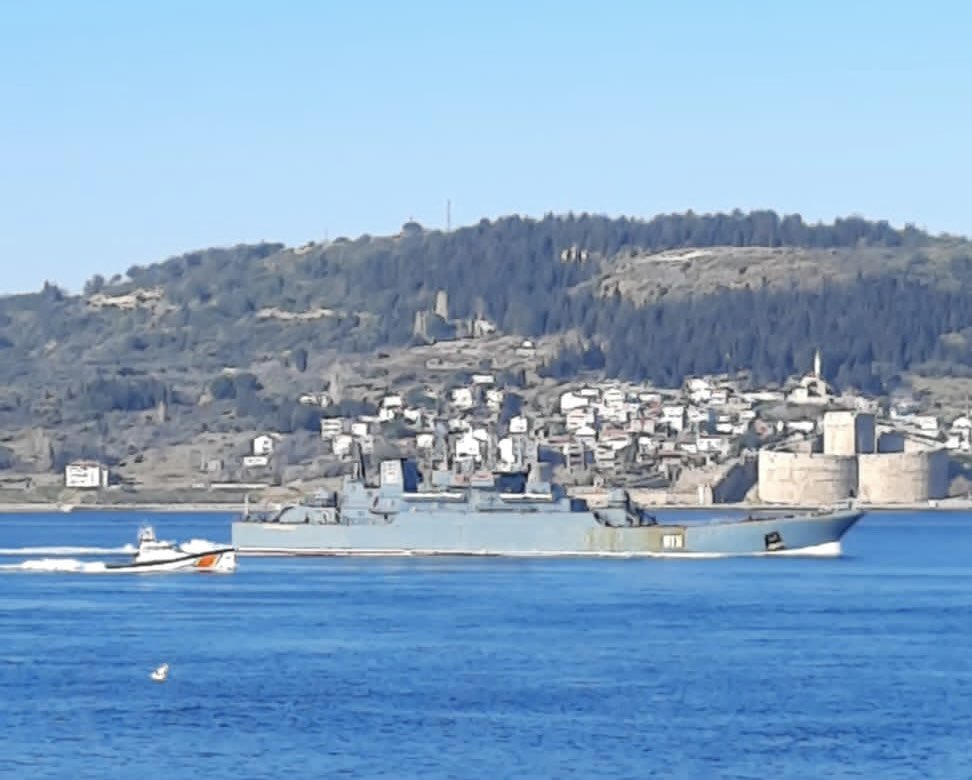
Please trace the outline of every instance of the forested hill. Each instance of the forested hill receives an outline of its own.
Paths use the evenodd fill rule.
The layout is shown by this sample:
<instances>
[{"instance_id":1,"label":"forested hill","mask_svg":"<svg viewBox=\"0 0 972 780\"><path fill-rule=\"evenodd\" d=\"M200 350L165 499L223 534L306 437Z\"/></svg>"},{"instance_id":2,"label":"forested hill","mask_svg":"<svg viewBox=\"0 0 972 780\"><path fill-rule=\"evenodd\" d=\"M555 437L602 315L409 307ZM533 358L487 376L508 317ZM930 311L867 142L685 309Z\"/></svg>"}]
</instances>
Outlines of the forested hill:
<instances>
[{"instance_id":1,"label":"forested hill","mask_svg":"<svg viewBox=\"0 0 972 780\"><path fill-rule=\"evenodd\" d=\"M646 221L587 215L549 216L539 220L509 217L443 233L407 222L397 236L340 239L293 248L270 243L196 251L149 266L135 266L111 279L91 278L82 295L68 295L52 283L36 294L0 298L0 378L7 388L55 395L91 393L92 383L123 374L148 376L155 385L139 385L148 403L180 381L213 376L226 367L250 369L285 356L302 371L309 356L382 349L463 334L474 317L491 321L501 333L565 337L563 350L544 367L549 374L567 377L582 368L673 385L686 375L749 368L759 380L780 380L808 366L814 347L824 347L825 373L839 384L875 389L905 370L965 372L972 364L972 246L964 240L931 236L919 230L852 218L811 226L798 217L765 212L667 215ZM435 313L438 292L446 292L445 309Z\"/></svg>"}]
</instances>

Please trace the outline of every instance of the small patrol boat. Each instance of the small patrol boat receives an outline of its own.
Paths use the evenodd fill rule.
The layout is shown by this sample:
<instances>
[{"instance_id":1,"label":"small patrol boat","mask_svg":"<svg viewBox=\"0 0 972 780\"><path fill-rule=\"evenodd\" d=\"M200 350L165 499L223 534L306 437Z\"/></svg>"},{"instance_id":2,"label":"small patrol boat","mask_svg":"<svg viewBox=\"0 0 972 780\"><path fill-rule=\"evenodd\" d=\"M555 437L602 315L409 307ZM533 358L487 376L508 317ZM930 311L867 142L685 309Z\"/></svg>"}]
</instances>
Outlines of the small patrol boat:
<instances>
[{"instance_id":1,"label":"small patrol boat","mask_svg":"<svg viewBox=\"0 0 972 780\"><path fill-rule=\"evenodd\" d=\"M185 570L226 573L234 571L236 567L236 551L234 547L197 539L178 545L174 542L159 540L151 526L144 526L139 530L137 550L131 561L105 564L106 571L117 573L131 572L136 573L175 571Z\"/></svg>"}]
</instances>

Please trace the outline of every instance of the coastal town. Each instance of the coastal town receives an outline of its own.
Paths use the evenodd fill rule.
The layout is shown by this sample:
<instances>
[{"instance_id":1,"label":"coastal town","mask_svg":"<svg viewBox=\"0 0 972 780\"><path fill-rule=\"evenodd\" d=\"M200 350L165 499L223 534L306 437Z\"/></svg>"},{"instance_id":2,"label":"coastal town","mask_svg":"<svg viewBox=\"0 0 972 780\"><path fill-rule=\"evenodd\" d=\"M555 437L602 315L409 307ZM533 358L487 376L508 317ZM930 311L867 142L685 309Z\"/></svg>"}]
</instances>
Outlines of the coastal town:
<instances>
[{"instance_id":1,"label":"coastal town","mask_svg":"<svg viewBox=\"0 0 972 780\"><path fill-rule=\"evenodd\" d=\"M54 501L64 506L145 502L210 504L245 500L297 500L321 487L333 488L361 460L375 464L385 458L411 458L428 471L446 464L459 473L511 470L531 464L573 494L595 502L611 487L625 487L639 504L650 506L815 506L854 500L875 506L935 505L968 498L963 462L972 448L972 420L967 413L944 417L927 411L915 397L901 393L881 400L833 389L823 377L820 349L807 372L778 387L753 387L746 375L691 377L678 389L584 377L565 384L540 375L545 346L532 340L500 336L481 326L469 328L467 338L412 347L395 355L382 353L358 365L322 371L318 386L295 390L297 403L319 415L319 431L238 430L231 434L207 431L189 445L163 452L144 451L114 465L86 458L66 464L62 474L34 475L1 491L6 502ZM165 419L164 408L147 421Z\"/></svg>"}]
</instances>

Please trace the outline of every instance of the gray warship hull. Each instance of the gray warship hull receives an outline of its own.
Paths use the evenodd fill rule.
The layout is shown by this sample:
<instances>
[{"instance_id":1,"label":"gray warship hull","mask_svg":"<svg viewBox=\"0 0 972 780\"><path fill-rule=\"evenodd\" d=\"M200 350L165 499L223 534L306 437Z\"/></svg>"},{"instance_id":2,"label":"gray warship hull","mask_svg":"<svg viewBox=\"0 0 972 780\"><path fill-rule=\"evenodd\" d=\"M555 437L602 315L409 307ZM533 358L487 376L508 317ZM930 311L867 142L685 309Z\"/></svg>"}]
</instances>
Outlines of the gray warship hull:
<instances>
[{"instance_id":1,"label":"gray warship hull","mask_svg":"<svg viewBox=\"0 0 972 780\"><path fill-rule=\"evenodd\" d=\"M316 556L361 555L381 556L414 555L596 556L601 555L642 556L709 556L769 554L839 554L841 539L864 514L854 510L834 511L681 524L653 523L637 525L612 525L610 515L596 511L543 511L501 508L466 511L436 505L408 507L406 511L386 512L368 522L333 522L319 510L291 507L273 518L246 518L232 523L232 544L241 555L296 555Z\"/></svg>"}]
</instances>

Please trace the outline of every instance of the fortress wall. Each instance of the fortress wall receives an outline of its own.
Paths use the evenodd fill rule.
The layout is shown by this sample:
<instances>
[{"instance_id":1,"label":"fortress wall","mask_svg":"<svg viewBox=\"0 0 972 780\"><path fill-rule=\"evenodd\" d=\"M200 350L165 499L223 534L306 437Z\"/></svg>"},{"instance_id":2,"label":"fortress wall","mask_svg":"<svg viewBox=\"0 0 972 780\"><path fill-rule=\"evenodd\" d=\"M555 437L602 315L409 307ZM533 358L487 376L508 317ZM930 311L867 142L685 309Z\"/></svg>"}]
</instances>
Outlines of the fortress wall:
<instances>
[{"instance_id":1,"label":"fortress wall","mask_svg":"<svg viewBox=\"0 0 972 780\"><path fill-rule=\"evenodd\" d=\"M948 495L949 481L948 473L949 462L947 453L943 450L924 450L863 455L859 455L859 497L862 501L874 503L910 503L943 498Z\"/></svg>"},{"instance_id":2,"label":"fortress wall","mask_svg":"<svg viewBox=\"0 0 972 780\"><path fill-rule=\"evenodd\" d=\"M831 504L846 500L857 492L858 480L858 466L857 457L799 453L780 451L760 450L758 462L758 491L760 500L769 503L806 505Z\"/></svg>"}]
</instances>

